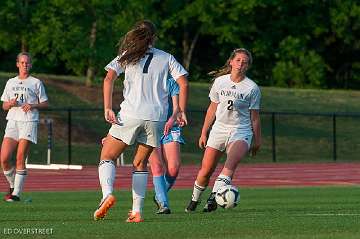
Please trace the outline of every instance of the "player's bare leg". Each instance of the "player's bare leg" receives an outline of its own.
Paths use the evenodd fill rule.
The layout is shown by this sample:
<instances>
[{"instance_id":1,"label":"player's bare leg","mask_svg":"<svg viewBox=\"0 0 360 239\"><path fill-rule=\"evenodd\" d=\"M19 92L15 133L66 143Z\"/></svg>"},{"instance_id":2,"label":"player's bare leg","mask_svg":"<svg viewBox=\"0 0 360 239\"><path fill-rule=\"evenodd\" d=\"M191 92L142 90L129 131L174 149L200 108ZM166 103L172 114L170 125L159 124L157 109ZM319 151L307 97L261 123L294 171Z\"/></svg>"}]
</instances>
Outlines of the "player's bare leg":
<instances>
[{"instance_id":1,"label":"player's bare leg","mask_svg":"<svg viewBox=\"0 0 360 239\"><path fill-rule=\"evenodd\" d=\"M163 156L164 156L164 160L166 164L166 168L167 168L165 177L167 186L167 190L169 191L175 182L176 179L178 175L181 164L180 151L180 144L177 142L169 142L171 143L164 144L162 148Z\"/></svg>"},{"instance_id":2,"label":"player's bare leg","mask_svg":"<svg viewBox=\"0 0 360 239\"><path fill-rule=\"evenodd\" d=\"M219 175L216 179L211 193L203 210L205 212L211 212L217 210L217 204L215 200L215 195L218 189L223 186L227 185L231 185L232 178L236 168L242 158L247 154L248 150L248 146L246 142L241 140L231 142L227 148L227 159L225 163L224 167Z\"/></svg>"},{"instance_id":3,"label":"player's bare leg","mask_svg":"<svg viewBox=\"0 0 360 239\"><path fill-rule=\"evenodd\" d=\"M221 174L225 175L231 178L232 178L237 166L240 162L246 155L247 154L249 149L247 143L242 140L238 140L233 142L228 146L227 153L227 158L225 162L224 167L221 172Z\"/></svg>"},{"instance_id":4,"label":"player's bare leg","mask_svg":"<svg viewBox=\"0 0 360 239\"><path fill-rule=\"evenodd\" d=\"M208 146L205 150L200 171L199 171L195 182L193 191L192 198L188 206L185 210L186 212L190 212L195 211L198 204L199 204L201 195L205 190L209 182L211 176L216 168L218 162L223 153L223 152L220 151L216 149L209 147Z\"/></svg>"},{"instance_id":5,"label":"player's bare leg","mask_svg":"<svg viewBox=\"0 0 360 239\"><path fill-rule=\"evenodd\" d=\"M5 137L2 142L0 158L1 158L1 164L3 171L4 174L9 184L9 192L4 196L4 200L6 201L11 197L11 193L12 193L14 189L15 175L16 171L15 168L17 167L10 162L12 157L13 152L15 151L18 144L18 141L15 140L11 138Z\"/></svg>"}]
</instances>

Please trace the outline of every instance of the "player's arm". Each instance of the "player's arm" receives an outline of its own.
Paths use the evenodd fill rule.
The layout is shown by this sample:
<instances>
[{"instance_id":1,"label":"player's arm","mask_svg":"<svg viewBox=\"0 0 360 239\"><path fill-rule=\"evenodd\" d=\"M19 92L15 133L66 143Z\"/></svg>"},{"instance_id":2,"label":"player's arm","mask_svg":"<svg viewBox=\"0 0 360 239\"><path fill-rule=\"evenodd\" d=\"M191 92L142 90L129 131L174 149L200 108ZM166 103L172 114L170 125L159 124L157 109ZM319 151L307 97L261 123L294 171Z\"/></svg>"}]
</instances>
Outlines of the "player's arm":
<instances>
[{"instance_id":1,"label":"player's arm","mask_svg":"<svg viewBox=\"0 0 360 239\"><path fill-rule=\"evenodd\" d=\"M167 121L164 128L164 135L166 135L168 134L170 130L173 126L177 119L179 112L179 99L178 95L174 95L173 97L172 95L172 100L173 110L172 114ZM180 124L182 123L181 121Z\"/></svg>"},{"instance_id":2,"label":"player's arm","mask_svg":"<svg viewBox=\"0 0 360 239\"><path fill-rule=\"evenodd\" d=\"M253 156L255 156L257 152L260 148L262 141L261 136L261 132L260 117L259 110L250 110L251 117L251 121L254 138L253 136L253 144L251 150L252 157Z\"/></svg>"},{"instance_id":3,"label":"player's arm","mask_svg":"<svg viewBox=\"0 0 360 239\"><path fill-rule=\"evenodd\" d=\"M9 101L4 101L2 105L3 110L7 111L11 109L12 107L16 107L17 105L17 99L15 98L13 99L12 99Z\"/></svg>"},{"instance_id":4,"label":"player's arm","mask_svg":"<svg viewBox=\"0 0 360 239\"><path fill-rule=\"evenodd\" d=\"M48 105L48 101L45 101L40 103L34 104L29 104L27 103L21 106L22 110L25 112L32 111L30 110L37 109L44 109L48 108L49 104Z\"/></svg>"},{"instance_id":5,"label":"player's arm","mask_svg":"<svg viewBox=\"0 0 360 239\"><path fill-rule=\"evenodd\" d=\"M186 75L183 75L179 77L176 82L178 83L180 89L179 94L179 105L181 117L181 121L182 121L184 126L188 124L186 113L187 108L188 94L189 88L188 81Z\"/></svg>"},{"instance_id":6,"label":"player's arm","mask_svg":"<svg viewBox=\"0 0 360 239\"><path fill-rule=\"evenodd\" d=\"M32 108L41 109L45 109L49 107L49 105L48 101L46 101L36 104L32 104Z\"/></svg>"},{"instance_id":7,"label":"player's arm","mask_svg":"<svg viewBox=\"0 0 360 239\"><path fill-rule=\"evenodd\" d=\"M205 148L207 140L207 134L209 130L215 119L216 110L218 105L218 103L212 102L212 100L207 110L202 129L201 134L199 141L199 147L203 149Z\"/></svg>"},{"instance_id":8,"label":"player's arm","mask_svg":"<svg viewBox=\"0 0 360 239\"><path fill-rule=\"evenodd\" d=\"M114 81L117 79L117 75L115 71L111 69L109 69L103 81L103 90L104 110L104 116L106 121L110 123L116 123L116 117L114 112L112 109L112 98Z\"/></svg>"}]
</instances>

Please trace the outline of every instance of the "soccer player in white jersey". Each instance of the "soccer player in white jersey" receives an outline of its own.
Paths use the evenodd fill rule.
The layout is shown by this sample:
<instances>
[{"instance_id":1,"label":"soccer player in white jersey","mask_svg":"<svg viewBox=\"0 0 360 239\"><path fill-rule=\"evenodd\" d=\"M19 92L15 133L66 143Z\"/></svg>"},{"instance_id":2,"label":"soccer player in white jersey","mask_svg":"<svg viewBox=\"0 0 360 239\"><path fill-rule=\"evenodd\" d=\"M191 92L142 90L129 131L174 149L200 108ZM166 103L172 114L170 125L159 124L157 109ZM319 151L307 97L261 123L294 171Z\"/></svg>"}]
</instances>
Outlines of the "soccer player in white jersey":
<instances>
[{"instance_id":1,"label":"soccer player in white jersey","mask_svg":"<svg viewBox=\"0 0 360 239\"><path fill-rule=\"evenodd\" d=\"M164 131L164 134L161 138L161 146L153 150L152 154L150 155L149 160L153 177L153 182L155 194L153 199L157 207L156 214L170 214L171 212L169 206L168 198L167 194L175 182L176 178L178 174L181 162L180 157L180 144L184 144L184 140L182 136L182 127L181 123L177 122L177 117L175 117L178 112L178 103L179 86L171 77L168 81L169 101L168 120L167 122L169 130Z\"/></svg>"},{"instance_id":2,"label":"soccer player in white jersey","mask_svg":"<svg viewBox=\"0 0 360 239\"><path fill-rule=\"evenodd\" d=\"M9 193L5 195L4 200L8 202L20 201L20 194L22 190L27 173L25 164L25 160L29 152L31 142L37 144L37 134L39 118L39 113L38 109L43 109L48 107L48 100L43 83L40 80L29 75L30 70L32 66L30 54L26 52L18 53L16 64L19 74L15 77L8 80L1 98L3 110L8 111L7 116L7 123L1 149L1 163L4 174L9 184ZM12 154L17 149L16 156L16 166L12 165L11 160Z\"/></svg>"},{"instance_id":3,"label":"soccer player in white jersey","mask_svg":"<svg viewBox=\"0 0 360 239\"><path fill-rule=\"evenodd\" d=\"M254 156L259 149L261 144L261 133L259 111L261 94L259 88L254 81L246 77L246 72L252 62L252 57L250 52L244 48L240 48L233 51L223 68L215 72L210 73L216 77L210 91L209 97L211 101L206 114L199 141L199 147L202 148L206 147L202 161L201 169L198 173L193 190L192 198L185 211L190 212L195 211L197 206L200 202L201 195L208 185L210 177L214 171L221 156L226 151L227 157L221 173L217 177L210 195L203 210L205 212L210 212L216 210L217 206L215 199L215 193L220 187L230 184L238 163L244 158L250 149ZM213 122L214 123L208 137L207 134Z\"/></svg>"},{"instance_id":4,"label":"soccer player in white jersey","mask_svg":"<svg viewBox=\"0 0 360 239\"><path fill-rule=\"evenodd\" d=\"M114 162L127 146L137 143L133 164L134 169L132 177L132 184L133 204L131 212L126 222L143 222L142 210L144 202L148 176L147 165L148 158L154 148L159 146L160 139L163 133L165 122L167 118L168 100L167 79L172 76L180 86L179 105L181 112L181 120L186 124L186 108L188 89L187 72L175 59L172 55L153 47L156 36L156 30L154 24L145 20L137 23L124 37L121 43L118 56L105 67L107 71L103 86L104 102L104 114L106 121L112 124L101 151L99 167L99 178L103 196L98 208L94 213L94 220L102 219L115 203L115 198L112 193L115 176L115 166ZM116 117L112 107L112 94L114 81L121 72L125 74L123 95L124 99L120 106L120 111Z\"/></svg>"}]
</instances>

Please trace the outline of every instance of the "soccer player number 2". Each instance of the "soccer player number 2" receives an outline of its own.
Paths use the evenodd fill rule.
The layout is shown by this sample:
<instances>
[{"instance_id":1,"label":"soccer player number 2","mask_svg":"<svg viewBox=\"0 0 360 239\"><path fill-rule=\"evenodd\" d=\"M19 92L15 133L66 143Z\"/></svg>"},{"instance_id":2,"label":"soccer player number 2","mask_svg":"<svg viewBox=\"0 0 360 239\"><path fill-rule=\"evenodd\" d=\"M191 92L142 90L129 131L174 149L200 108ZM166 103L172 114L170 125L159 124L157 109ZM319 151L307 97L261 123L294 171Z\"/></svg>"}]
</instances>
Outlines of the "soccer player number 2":
<instances>
[{"instance_id":1,"label":"soccer player number 2","mask_svg":"<svg viewBox=\"0 0 360 239\"><path fill-rule=\"evenodd\" d=\"M232 100L228 100L228 105L227 109L229 110L233 110L233 101Z\"/></svg>"},{"instance_id":2,"label":"soccer player number 2","mask_svg":"<svg viewBox=\"0 0 360 239\"><path fill-rule=\"evenodd\" d=\"M148 57L144 65L143 72L144 73L148 73L148 69L151 61L153 57L153 53L147 53L145 54L149 56Z\"/></svg>"}]
</instances>

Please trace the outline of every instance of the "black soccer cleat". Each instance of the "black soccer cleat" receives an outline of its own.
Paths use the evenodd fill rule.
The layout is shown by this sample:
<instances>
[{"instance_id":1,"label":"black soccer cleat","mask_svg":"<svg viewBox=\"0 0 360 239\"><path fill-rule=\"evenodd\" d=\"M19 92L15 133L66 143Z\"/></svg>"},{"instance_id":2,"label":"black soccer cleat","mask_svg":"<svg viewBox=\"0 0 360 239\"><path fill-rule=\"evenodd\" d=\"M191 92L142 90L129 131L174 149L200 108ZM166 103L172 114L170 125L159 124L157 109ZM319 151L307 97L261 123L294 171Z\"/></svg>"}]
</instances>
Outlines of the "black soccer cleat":
<instances>
[{"instance_id":1,"label":"black soccer cleat","mask_svg":"<svg viewBox=\"0 0 360 239\"><path fill-rule=\"evenodd\" d=\"M153 197L153 201L157 208L158 211L161 207L161 204L157 199L155 194Z\"/></svg>"},{"instance_id":2,"label":"black soccer cleat","mask_svg":"<svg viewBox=\"0 0 360 239\"><path fill-rule=\"evenodd\" d=\"M160 207L156 213L157 214L171 214L171 210L167 207L163 206L160 206Z\"/></svg>"},{"instance_id":3,"label":"black soccer cleat","mask_svg":"<svg viewBox=\"0 0 360 239\"><path fill-rule=\"evenodd\" d=\"M215 198L215 194L216 193L212 192L207 200L207 201L203 209L203 212L211 212L216 210L217 208L217 204Z\"/></svg>"},{"instance_id":4,"label":"black soccer cleat","mask_svg":"<svg viewBox=\"0 0 360 239\"><path fill-rule=\"evenodd\" d=\"M194 212L196 209L196 208L200 203L201 202L191 200L189 204L185 209L185 212L190 213L190 212Z\"/></svg>"}]
</instances>

